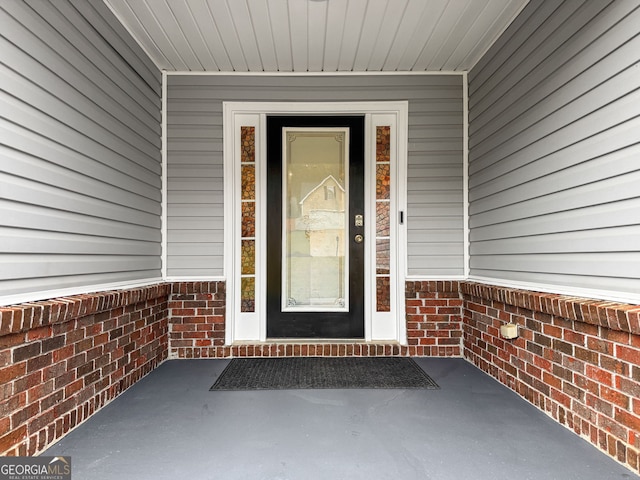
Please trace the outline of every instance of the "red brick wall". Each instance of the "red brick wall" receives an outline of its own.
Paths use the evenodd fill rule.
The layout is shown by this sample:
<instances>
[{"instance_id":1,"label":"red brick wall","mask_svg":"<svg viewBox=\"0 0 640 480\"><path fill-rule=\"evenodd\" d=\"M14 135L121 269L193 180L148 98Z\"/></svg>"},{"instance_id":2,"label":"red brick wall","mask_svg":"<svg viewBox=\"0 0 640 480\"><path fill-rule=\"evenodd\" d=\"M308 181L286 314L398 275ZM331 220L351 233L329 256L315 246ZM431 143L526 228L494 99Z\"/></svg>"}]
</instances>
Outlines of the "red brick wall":
<instances>
[{"instance_id":1,"label":"red brick wall","mask_svg":"<svg viewBox=\"0 0 640 480\"><path fill-rule=\"evenodd\" d=\"M407 338L410 356L462 356L462 301L459 290L459 281L407 281L406 286L406 302Z\"/></svg>"},{"instance_id":2,"label":"red brick wall","mask_svg":"<svg viewBox=\"0 0 640 480\"><path fill-rule=\"evenodd\" d=\"M212 358L226 356L219 353L224 350L225 334L225 309L226 299L225 282L214 282L177 282L172 284L169 299L169 316L170 358Z\"/></svg>"},{"instance_id":3,"label":"red brick wall","mask_svg":"<svg viewBox=\"0 0 640 480\"><path fill-rule=\"evenodd\" d=\"M137 289L76 296L10 307L0 308L0 455L32 455L41 451L79 424L154 368L167 357L167 300L169 288L166 284Z\"/></svg>"},{"instance_id":4,"label":"red brick wall","mask_svg":"<svg viewBox=\"0 0 640 480\"><path fill-rule=\"evenodd\" d=\"M406 299L408 335L408 346L391 343L364 344L360 342L313 343L309 342L284 342L280 343L224 345L225 333L225 282L182 282L173 284L169 305L170 313L170 358L274 357L295 356L462 356L462 301L460 297L458 282L439 282L406 282Z\"/></svg>"},{"instance_id":5,"label":"red brick wall","mask_svg":"<svg viewBox=\"0 0 640 480\"><path fill-rule=\"evenodd\" d=\"M397 356L460 355L461 328L460 315L461 303L455 282L408 282L407 287L407 304L409 324L409 346L388 343L364 344L356 342L314 343L296 343L286 342L263 345L244 344L225 346L225 282L178 282L131 290L82 295L0 308L0 455L31 455L41 451L79 424L170 356L176 358L287 356Z\"/></svg>"},{"instance_id":6,"label":"red brick wall","mask_svg":"<svg viewBox=\"0 0 640 480\"><path fill-rule=\"evenodd\" d=\"M462 355L559 421L633 469L640 472L640 307L454 281L406 282L406 310L408 346L387 343L365 344L359 342L244 344L225 346L225 282L180 282L118 292L105 292L0 308L0 455L31 455L43 450L153 369L166 358L201 358L286 356L458 356ZM519 324L520 336L514 340L500 339L499 326L510 321Z\"/></svg>"},{"instance_id":7,"label":"red brick wall","mask_svg":"<svg viewBox=\"0 0 640 480\"><path fill-rule=\"evenodd\" d=\"M464 352L466 358L566 426L635 471L640 472L639 454L640 448L640 306L575 298L468 283L461 283L464 302ZM520 337L513 340L503 340L499 333L500 326L509 322L517 323Z\"/></svg>"}]
</instances>

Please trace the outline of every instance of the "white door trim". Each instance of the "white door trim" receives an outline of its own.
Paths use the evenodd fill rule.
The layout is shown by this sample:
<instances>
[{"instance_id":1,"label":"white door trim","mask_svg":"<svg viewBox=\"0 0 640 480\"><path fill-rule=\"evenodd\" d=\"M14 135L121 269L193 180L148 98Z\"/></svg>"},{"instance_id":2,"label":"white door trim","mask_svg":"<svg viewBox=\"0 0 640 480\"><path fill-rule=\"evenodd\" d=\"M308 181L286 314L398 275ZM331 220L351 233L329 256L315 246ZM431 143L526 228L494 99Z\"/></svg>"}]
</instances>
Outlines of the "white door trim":
<instances>
[{"instance_id":1,"label":"white door trim","mask_svg":"<svg viewBox=\"0 0 640 480\"><path fill-rule=\"evenodd\" d=\"M264 223L266 216L266 146L266 115L365 115L365 212L366 224L365 257L365 341L394 341L406 345L406 329L404 296L406 272L406 224L400 224L399 212L406 212L406 185L408 122L408 101L392 102L223 102L224 216L225 239L224 244L224 274L226 281L226 343L266 341L266 231ZM239 131L241 126L253 126L256 130L256 198L258 205L256 212L256 284L255 313L240 312L240 206L239 193L241 188ZM375 234L376 128L379 124L391 126L391 286L391 312L376 312L375 304L376 290Z\"/></svg>"}]
</instances>

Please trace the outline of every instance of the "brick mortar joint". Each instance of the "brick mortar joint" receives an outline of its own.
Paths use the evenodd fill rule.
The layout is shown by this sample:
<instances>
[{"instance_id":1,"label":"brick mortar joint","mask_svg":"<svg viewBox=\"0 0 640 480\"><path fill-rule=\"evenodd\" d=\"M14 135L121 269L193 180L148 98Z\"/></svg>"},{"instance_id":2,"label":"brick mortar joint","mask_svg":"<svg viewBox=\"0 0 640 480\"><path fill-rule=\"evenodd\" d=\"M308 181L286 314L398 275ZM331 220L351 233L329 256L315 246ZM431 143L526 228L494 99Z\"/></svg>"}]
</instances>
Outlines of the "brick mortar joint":
<instances>
[{"instance_id":1,"label":"brick mortar joint","mask_svg":"<svg viewBox=\"0 0 640 480\"><path fill-rule=\"evenodd\" d=\"M169 282L170 287L169 296L171 298L176 295L188 295L211 294L225 294L226 290L226 281L218 280L211 280L209 281L183 281Z\"/></svg>"}]
</instances>

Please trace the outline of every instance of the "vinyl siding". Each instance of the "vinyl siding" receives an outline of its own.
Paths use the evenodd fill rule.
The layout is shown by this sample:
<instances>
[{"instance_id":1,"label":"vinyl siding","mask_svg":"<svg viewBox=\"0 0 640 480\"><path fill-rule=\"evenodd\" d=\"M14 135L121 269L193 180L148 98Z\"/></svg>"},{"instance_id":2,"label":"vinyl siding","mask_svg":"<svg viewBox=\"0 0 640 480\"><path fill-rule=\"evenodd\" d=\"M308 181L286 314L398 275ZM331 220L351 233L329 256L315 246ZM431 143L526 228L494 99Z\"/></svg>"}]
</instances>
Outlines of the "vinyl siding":
<instances>
[{"instance_id":1,"label":"vinyl siding","mask_svg":"<svg viewBox=\"0 0 640 480\"><path fill-rule=\"evenodd\" d=\"M161 278L161 75L100 0L63 0L52 2L33 1L3 2L0 6L0 229L0 303L40 299L61 291L86 291L106 285L130 283Z\"/></svg>"},{"instance_id":2,"label":"vinyl siding","mask_svg":"<svg viewBox=\"0 0 640 480\"><path fill-rule=\"evenodd\" d=\"M408 191L408 237L409 275L433 277L464 274L464 237L462 109L462 75L406 76L317 76L313 77L235 76L193 76L169 75L168 82L168 242L167 273L169 277L192 276L223 276L223 200L222 101L382 101L409 100Z\"/></svg>"},{"instance_id":3,"label":"vinyl siding","mask_svg":"<svg viewBox=\"0 0 640 480\"><path fill-rule=\"evenodd\" d=\"M470 269L471 277L520 282L532 282L547 288L593 290L595 296L636 299L640 290L640 70L640 8L635 1L594 2L584 1L549 2L537 0L531 2L469 75L469 131Z\"/></svg>"}]
</instances>

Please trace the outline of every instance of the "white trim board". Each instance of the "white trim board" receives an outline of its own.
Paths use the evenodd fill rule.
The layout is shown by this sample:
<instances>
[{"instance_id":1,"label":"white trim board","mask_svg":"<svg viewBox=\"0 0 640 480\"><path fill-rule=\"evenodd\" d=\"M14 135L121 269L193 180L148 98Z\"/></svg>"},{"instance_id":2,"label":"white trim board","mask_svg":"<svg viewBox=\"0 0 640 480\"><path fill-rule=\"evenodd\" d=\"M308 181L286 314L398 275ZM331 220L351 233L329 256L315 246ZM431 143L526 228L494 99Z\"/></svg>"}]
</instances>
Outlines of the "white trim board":
<instances>
[{"instance_id":1,"label":"white trim board","mask_svg":"<svg viewBox=\"0 0 640 480\"><path fill-rule=\"evenodd\" d=\"M628 293L567 286L535 283L531 282L511 281L478 276L470 276L463 281L513 289L553 294L579 298L608 301L624 304L636 305L640 305L640 294L635 295Z\"/></svg>"},{"instance_id":2,"label":"white trim board","mask_svg":"<svg viewBox=\"0 0 640 480\"><path fill-rule=\"evenodd\" d=\"M167 75L174 76L244 76L267 77L279 76L282 77L320 77L343 76L419 76L466 75L467 71L360 71L344 71L302 72L269 72L233 71L229 72L223 71L166 71Z\"/></svg>"},{"instance_id":3,"label":"white trim board","mask_svg":"<svg viewBox=\"0 0 640 480\"><path fill-rule=\"evenodd\" d=\"M161 137L161 167L162 171L161 176L161 266L161 272L163 279L167 279L167 264L168 210L168 153L167 149L168 141L168 130L167 126L168 118L167 112L168 96L168 89L167 72L163 71L162 76Z\"/></svg>"},{"instance_id":4,"label":"white trim board","mask_svg":"<svg viewBox=\"0 0 640 480\"><path fill-rule=\"evenodd\" d=\"M375 187L375 126L380 125L391 125L392 159L391 223L392 231L392 273L391 312L376 312L372 305L375 299L375 225L366 221L367 230L365 241L365 341L395 341L406 345L406 332L404 290L406 271L406 248L398 248L406 243L406 226L398 223L398 211L406 211L406 178L408 119L408 102L223 102L223 125L224 199L225 204L224 223L225 233L224 254L224 276L227 280L226 344L242 341L266 342L266 231L264 227L266 216L266 120L268 115L365 115L365 199L366 205L365 218L375 218L375 194L370 193ZM239 296L240 280L240 228L239 193L240 185L239 132L241 126L254 126L256 130L256 197L258 204L256 215L256 312L241 312Z\"/></svg>"},{"instance_id":5,"label":"white trim board","mask_svg":"<svg viewBox=\"0 0 640 480\"><path fill-rule=\"evenodd\" d=\"M71 297L79 295L126 290L151 286L165 283L165 280L161 278L150 278L137 281L130 281L91 285L41 291L34 292L30 292L0 296L0 307L13 306L25 303L31 303L64 297Z\"/></svg>"},{"instance_id":6,"label":"white trim board","mask_svg":"<svg viewBox=\"0 0 640 480\"><path fill-rule=\"evenodd\" d=\"M464 236L464 277L468 277L470 272L470 237L469 214L469 123L469 98L468 77L466 72L463 77L463 94L462 98L463 102L463 208Z\"/></svg>"}]
</instances>

